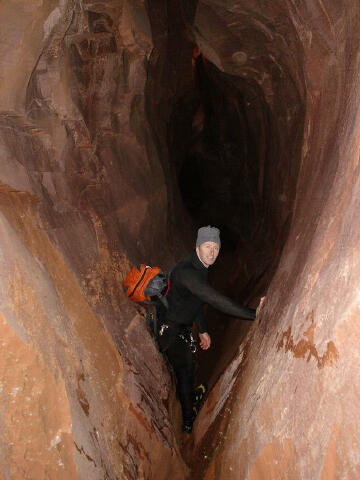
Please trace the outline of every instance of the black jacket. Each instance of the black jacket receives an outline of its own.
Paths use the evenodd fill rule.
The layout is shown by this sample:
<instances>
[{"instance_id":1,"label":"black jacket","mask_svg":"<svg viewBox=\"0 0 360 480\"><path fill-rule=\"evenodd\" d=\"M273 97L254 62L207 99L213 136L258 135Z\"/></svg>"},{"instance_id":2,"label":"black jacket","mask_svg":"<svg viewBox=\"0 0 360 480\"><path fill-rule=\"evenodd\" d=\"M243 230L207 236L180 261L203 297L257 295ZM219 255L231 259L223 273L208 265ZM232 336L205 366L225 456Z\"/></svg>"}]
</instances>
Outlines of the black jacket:
<instances>
[{"instance_id":1,"label":"black jacket","mask_svg":"<svg viewBox=\"0 0 360 480\"><path fill-rule=\"evenodd\" d=\"M172 271L170 277L170 289L167 297L168 301L167 320L178 325L191 326L195 320L201 333L207 332L207 328L202 308L204 303L208 303L217 310L229 315L246 319L254 320L256 312L255 310L240 305L218 292L208 284L208 269L201 263L195 251L193 255L187 258L176 265Z\"/></svg>"}]
</instances>

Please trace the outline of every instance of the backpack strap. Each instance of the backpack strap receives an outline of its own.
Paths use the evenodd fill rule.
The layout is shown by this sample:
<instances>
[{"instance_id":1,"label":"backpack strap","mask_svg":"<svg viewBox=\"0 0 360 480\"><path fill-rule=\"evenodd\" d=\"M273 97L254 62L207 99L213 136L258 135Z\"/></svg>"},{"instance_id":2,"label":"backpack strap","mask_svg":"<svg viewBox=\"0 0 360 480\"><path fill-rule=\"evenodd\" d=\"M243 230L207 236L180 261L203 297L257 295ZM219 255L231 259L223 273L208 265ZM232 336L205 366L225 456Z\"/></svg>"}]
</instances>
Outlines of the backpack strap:
<instances>
[{"instance_id":1,"label":"backpack strap","mask_svg":"<svg viewBox=\"0 0 360 480\"><path fill-rule=\"evenodd\" d=\"M166 309L168 309L168 299L164 296L159 296L158 298L161 303L163 304Z\"/></svg>"}]
</instances>

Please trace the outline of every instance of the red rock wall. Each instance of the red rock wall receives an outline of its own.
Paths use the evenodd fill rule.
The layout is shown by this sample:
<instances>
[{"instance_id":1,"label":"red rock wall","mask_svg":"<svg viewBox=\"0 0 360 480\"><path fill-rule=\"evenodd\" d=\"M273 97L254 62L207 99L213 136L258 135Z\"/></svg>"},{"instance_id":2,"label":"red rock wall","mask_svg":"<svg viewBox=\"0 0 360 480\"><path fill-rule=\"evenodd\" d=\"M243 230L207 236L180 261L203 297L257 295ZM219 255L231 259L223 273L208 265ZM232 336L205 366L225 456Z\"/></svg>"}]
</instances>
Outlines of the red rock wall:
<instances>
[{"instance_id":1,"label":"red rock wall","mask_svg":"<svg viewBox=\"0 0 360 480\"><path fill-rule=\"evenodd\" d=\"M360 476L358 408L359 368L357 285L359 127L359 7L357 2L268 2L200 0L197 7L194 28L185 30L175 2L46 0L29 2L11 0L0 5L0 270L0 324L2 343L0 358L1 437L0 446L1 476L13 479L181 479L188 478L260 480L356 480ZM216 385L198 419L189 449L190 475L182 459L168 410L173 408L170 377L138 313L123 297L119 287L130 264L141 259L167 267L187 241L186 220L176 187L172 184L181 155L169 163L169 143L175 152L176 141L165 139L178 100L194 93L190 58L193 37L204 56L225 74L242 79L245 96L261 90L261 97L247 114L253 130L259 124L259 197L262 201L257 248L263 255L289 232L277 271L268 291L264 309L230 366ZM192 119L189 104L172 124L174 137L182 119ZM188 24L193 24L194 4L185 4ZM237 268L231 275L238 288L243 287ZM261 113L261 101L269 115Z\"/></svg>"},{"instance_id":2,"label":"red rock wall","mask_svg":"<svg viewBox=\"0 0 360 480\"><path fill-rule=\"evenodd\" d=\"M298 89L306 114L294 213L289 235L275 276L268 291L263 311L240 348L236 357L216 386L198 421L194 439L198 457L193 478L259 480L328 480L344 478L354 480L360 478L359 371L358 284L359 262L359 126L359 40L360 12L358 2L228 2L204 0L198 4L195 33L204 52L224 71L232 74L231 47L241 50L247 60L238 69L237 75L247 75L261 84L272 111L279 111L288 99L268 69L278 71L283 79L293 79L287 88ZM273 116L286 147L289 141L285 118ZM271 166L282 178L281 158ZM291 123L291 108L287 120Z\"/></svg>"},{"instance_id":3,"label":"red rock wall","mask_svg":"<svg viewBox=\"0 0 360 480\"><path fill-rule=\"evenodd\" d=\"M141 259L166 266L170 256L164 244L167 232L167 191L164 174L145 113L145 95L148 59L153 48L150 26L145 7L142 1L121 2L47 1L42 2L10 1L0 5L0 63L1 71L0 104L0 261L1 265L0 322L2 345L0 357L1 439L0 453L1 477L14 480L33 479L106 479L185 478L186 468L181 458L168 412L170 384L169 374L144 325L144 320L122 295L121 282L130 264Z\"/></svg>"}]
</instances>

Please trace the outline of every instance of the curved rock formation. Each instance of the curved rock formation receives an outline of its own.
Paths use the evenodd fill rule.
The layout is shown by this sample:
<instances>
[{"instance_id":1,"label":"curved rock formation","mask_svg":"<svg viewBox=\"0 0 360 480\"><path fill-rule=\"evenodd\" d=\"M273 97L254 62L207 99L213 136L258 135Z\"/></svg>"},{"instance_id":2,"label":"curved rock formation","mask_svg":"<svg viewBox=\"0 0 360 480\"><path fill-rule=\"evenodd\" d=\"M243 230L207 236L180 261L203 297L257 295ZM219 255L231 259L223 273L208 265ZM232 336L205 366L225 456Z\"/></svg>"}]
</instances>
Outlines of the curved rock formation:
<instances>
[{"instance_id":1,"label":"curved rock formation","mask_svg":"<svg viewBox=\"0 0 360 480\"><path fill-rule=\"evenodd\" d=\"M156 248L167 233L166 220L167 190L145 112L145 94L148 59L153 48L148 18L143 2L85 2L69 1L23 2L11 1L1 6L1 112L0 116L1 154L0 174L1 284L1 405L1 477L11 479L69 479L170 478L184 479L187 469L182 460L168 413L170 376L144 325L143 313L135 310L122 295L121 282L131 263L143 258L150 262L167 264L170 258Z\"/></svg>"},{"instance_id":2,"label":"curved rock formation","mask_svg":"<svg viewBox=\"0 0 360 480\"><path fill-rule=\"evenodd\" d=\"M9 0L0 6L0 244L1 416L1 476L5 479L139 479L355 480L360 476L358 408L359 336L357 332L358 221L359 97L358 93L360 8L357 2L285 1L266 2L246 0L153 1ZM254 303L267 290L264 308L240 345L241 323L233 320L217 337L218 344L231 345L217 362L220 376L196 422L194 434L181 451L178 431L179 415L171 377L144 324L144 312L130 305L121 292L121 283L130 265L142 261L168 267L191 247L193 227L206 221L222 225L225 251L223 289L239 300Z\"/></svg>"},{"instance_id":3,"label":"curved rock formation","mask_svg":"<svg viewBox=\"0 0 360 480\"><path fill-rule=\"evenodd\" d=\"M359 5L336 2L326 5L321 2L293 2L273 3L237 1L232 3L208 0L199 2L195 25L195 34L200 48L221 70L232 75L245 76L261 85L276 135L271 177L277 185L266 201L276 219L281 220L281 189L287 200L291 194L287 189L291 184L287 162L300 164L290 231L275 275L268 291L263 312L240 348L237 356L215 388L197 424L195 444L203 465L196 464L199 478L320 480L346 478L355 480L360 475L357 394L358 380L357 287L358 257L356 253L359 233L358 211L359 99L357 88L359 73L359 39L356 33L359 26ZM303 133L300 156L296 156L295 133L299 127ZM291 103L291 98L298 98L298 106L305 114L304 129L296 116L296 103Z\"/></svg>"}]
</instances>

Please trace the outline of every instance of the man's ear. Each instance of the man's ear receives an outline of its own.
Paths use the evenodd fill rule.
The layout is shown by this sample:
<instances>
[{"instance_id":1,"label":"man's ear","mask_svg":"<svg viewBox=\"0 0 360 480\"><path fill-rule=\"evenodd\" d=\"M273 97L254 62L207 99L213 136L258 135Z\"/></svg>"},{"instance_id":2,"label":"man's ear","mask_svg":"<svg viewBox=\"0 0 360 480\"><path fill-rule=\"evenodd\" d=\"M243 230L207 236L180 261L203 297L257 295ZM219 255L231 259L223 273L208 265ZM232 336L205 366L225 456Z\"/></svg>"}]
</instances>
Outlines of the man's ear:
<instances>
[{"instance_id":1,"label":"man's ear","mask_svg":"<svg viewBox=\"0 0 360 480\"><path fill-rule=\"evenodd\" d=\"M196 247L196 252L199 257L199 247Z\"/></svg>"}]
</instances>

